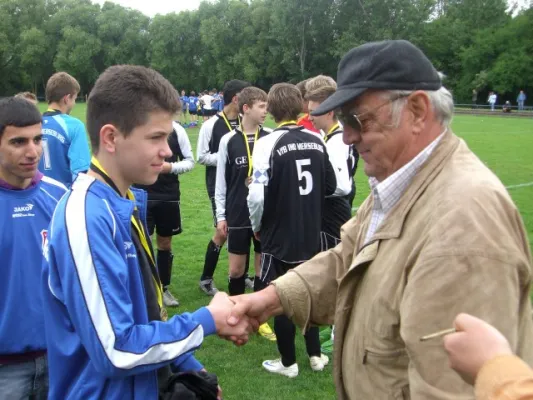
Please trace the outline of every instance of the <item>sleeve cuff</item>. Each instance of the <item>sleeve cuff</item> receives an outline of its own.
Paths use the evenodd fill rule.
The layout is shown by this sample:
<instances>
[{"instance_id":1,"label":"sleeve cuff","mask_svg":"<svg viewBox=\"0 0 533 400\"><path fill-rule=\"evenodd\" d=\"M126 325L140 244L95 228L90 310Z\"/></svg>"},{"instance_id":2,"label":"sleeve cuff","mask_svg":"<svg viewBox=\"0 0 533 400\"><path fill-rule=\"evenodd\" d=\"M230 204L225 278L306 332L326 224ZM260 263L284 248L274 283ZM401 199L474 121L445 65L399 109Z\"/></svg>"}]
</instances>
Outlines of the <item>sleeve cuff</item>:
<instances>
[{"instance_id":1,"label":"sleeve cuff","mask_svg":"<svg viewBox=\"0 0 533 400\"><path fill-rule=\"evenodd\" d=\"M292 320L298 326L302 328L302 332L306 332L310 323L310 310L309 305L310 301L307 289L300 276L293 271L289 271L288 273L275 280L272 284L275 288L283 308L284 314Z\"/></svg>"},{"instance_id":2,"label":"sleeve cuff","mask_svg":"<svg viewBox=\"0 0 533 400\"><path fill-rule=\"evenodd\" d=\"M191 353L191 356L181 363L178 367L179 372L190 371L199 371L203 369L204 367Z\"/></svg>"},{"instance_id":3,"label":"sleeve cuff","mask_svg":"<svg viewBox=\"0 0 533 400\"><path fill-rule=\"evenodd\" d=\"M198 322L202 326L204 333L204 337L211 335L216 333L216 328L214 320L210 312L206 307L202 307L196 311L192 315L193 319Z\"/></svg>"},{"instance_id":4,"label":"sleeve cuff","mask_svg":"<svg viewBox=\"0 0 533 400\"><path fill-rule=\"evenodd\" d=\"M513 355L503 355L494 358L484 364L478 374L475 385L476 398L492 398L501 390L501 386L512 381L516 381L524 377L532 378L533 372L526 363L519 358Z\"/></svg>"}]
</instances>

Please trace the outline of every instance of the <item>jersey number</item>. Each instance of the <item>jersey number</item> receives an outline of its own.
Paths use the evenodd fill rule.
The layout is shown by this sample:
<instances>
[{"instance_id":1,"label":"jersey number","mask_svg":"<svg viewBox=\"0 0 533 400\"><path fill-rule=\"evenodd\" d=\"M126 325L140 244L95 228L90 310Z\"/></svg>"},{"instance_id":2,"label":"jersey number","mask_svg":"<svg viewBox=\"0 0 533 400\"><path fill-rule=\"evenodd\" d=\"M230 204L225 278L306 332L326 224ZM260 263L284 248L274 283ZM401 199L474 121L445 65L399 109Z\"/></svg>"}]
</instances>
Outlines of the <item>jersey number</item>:
<instances>
[{"instance_id":1,"label":"jersey number","mask_svg":"<svg viewBox=\"0 0 533 400\"><path fill-rule=\"evenodd\" d=\"M298 178L300 182L306 181L302 183L304 184L299 186L299 191L301 196L307 195L312 192L313 186L313 178L311 172L303 169L304 166L311 166L311 159L303 159L301 160L295 160L297 168Z\"/></svg>"},{"instance_id":2,"label":"jersey number","mask_svg":"<svg viewBox=\"0 0 533 400\"><path fill-rule=\"evenodd\" d=\"M43 154L42 155L43 159L44 167L45 170L49 170L52 168L51 165L51 160L49 148L46 138L43 138L41 143L42 143Z\"/></svg>"}]
</instances>

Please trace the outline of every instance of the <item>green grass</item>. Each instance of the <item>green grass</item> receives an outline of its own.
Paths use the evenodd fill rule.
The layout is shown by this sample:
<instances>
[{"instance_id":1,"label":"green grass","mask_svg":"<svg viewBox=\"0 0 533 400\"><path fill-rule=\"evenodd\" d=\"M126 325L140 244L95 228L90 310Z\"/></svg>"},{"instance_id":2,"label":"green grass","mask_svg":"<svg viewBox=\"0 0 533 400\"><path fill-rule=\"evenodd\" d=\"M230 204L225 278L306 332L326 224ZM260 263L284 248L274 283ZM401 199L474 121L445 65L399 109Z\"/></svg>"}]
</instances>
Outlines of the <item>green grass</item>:
<instances>
[{"instance_id":1,"label":"green grass","mask_svg":"<svg viewBox=\"0 0 533 400\"><path fill-rule=\"evenodd\" d=\"M301 375L294 379L271 375L262 370L261 361L278 356L276 344L254 336L248 345L238 348L215 337L209 337L195 355L208 369L219 376L225 399L329 399L336 398L330 366L322 373L313 373L308 365L302 336L297 333L297 355ZM469 146L506 185L513 185L533 182L533 119L515 119L495 117L461 115L455 118L453 128L455 133L466 140ZM181 302L177 312L190 311L207 304L209 299L198 290L198 282L202 269L206 246L213 233L211 210L204 184L204 167L197 164L194 170L180 178L182 195L181 203L184 233L174 239L173 250L175 256L172 291ZM530 244L533 248L533 185L509 190L522 215L527 229ZM223 250L215 276L215 281L220 289L227 290L227 252ZM359 205L369 193L367 181L360 165L356 177L358 190L354 205ZM187 130L194 152L197 146L198 128ZM81 104L76 106L72 114L85 121L85 105Z\"/></svg>"}]
</instances>

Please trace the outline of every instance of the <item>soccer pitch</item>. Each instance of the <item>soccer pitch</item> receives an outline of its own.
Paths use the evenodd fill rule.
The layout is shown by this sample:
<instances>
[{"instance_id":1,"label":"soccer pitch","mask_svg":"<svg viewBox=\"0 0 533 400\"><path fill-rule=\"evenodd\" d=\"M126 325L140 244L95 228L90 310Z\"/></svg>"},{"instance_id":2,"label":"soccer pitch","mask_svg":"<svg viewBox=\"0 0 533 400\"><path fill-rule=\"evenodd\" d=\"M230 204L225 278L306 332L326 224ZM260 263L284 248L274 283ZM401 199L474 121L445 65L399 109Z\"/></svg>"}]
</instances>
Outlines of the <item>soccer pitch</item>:
<instances>
[{"instance_id":1,"label":"soccer pitch","mask_svg":"<svg viewBox=\"0 0 533 400\"><path fill-rule=\"evenodd\" d=\"M207 338L202 347L195 354L208 370L217 374L226 399L332 399L336 397L331 372L331 364L322 372L313 372L309 366L301 334L297 334L297 356L300 372L297 378L292 379L267 373L260 367L263 360L277 357L276 344L255 335L245 347L238 348L215 337ZM461 115L454 118L453 131L465 140L469 146L478 156L501 180L506 185L524 220L531 247L533 247L533 119L526 119L485 116L467 116ZM205 190L204 167L197 164L193 170L181 177L181 202L183 233L173 241L174 262L172 291L182 304L169 313L191 311L206 304L210 301L197 287L203 264L206 247L213 234L211 207ZM227 291L227 253L224 249L221 254L215 277L215 281L219 289ZM360 205L369 192L368 183L364 175L361 161L357 173L357 193L354 205ZM187 130L195 155L199 128L191 128ZM71 114L85 121L85 104L78 104Z\"/></svg>"}]
</instances>

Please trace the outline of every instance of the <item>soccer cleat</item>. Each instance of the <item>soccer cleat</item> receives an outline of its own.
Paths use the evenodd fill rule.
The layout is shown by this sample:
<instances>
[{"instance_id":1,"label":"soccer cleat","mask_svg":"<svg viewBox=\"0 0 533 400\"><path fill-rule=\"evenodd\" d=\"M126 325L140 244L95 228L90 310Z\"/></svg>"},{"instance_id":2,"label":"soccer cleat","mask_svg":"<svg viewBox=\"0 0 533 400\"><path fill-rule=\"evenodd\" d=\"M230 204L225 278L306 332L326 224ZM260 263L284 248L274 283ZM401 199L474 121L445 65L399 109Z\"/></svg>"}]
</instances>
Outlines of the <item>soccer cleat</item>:
<instances>
[{"instance_id":1,"label":"soccer cleat","mask_svg":"<svg viewBox=\"0 0 533 400\"><path fill-rule=\"evenodd\" d=\"M276 359L274 360L267 360L262 363L262 366L269 372L278 374L286 376L290 378L295 378L298 374L298 367L297 362L288 367L286 367L282 364L281 359Z\"/></svg>"},{"instance_id":2,"label":"soccer cleat","mask_svg":"<svg viewBox=\"0 0 533 400\"><path fill-rule=\"evenodd\" d=\"M200 281L199 285L201 290L206 294L210 296L214 296L218 291L218 289L216 288L212 279L208 279Z\"/></svg>"},{"instance_id":3,"label":"soccer cleat","mask_svg":"<svg viewBox=\"0 0 533 400\"><path fill-rule=\"evenodd\" d=\"M245 279L245 287L250 290L253 290L254 288L254 280L247 276Z\"/></svg>"},{"instance_id":4,"label":"soccer cleat","mask_svg":"<svg viewBox=\"0 0 533 400\"><path fill-rule=\"evenodd\" d=\"M329 361L329 357L325 354L321 354L321 356L313 356L309 358L310 362L310 365L313 371L322 371L326 365L328 365Z\"/></svg>"},{"instance_id":5,"label":"soccer cleat","mask_svg":"<svg viewBox=\"0 0 533 400\"><path fill-rule=\"evenodd\" d=\"M269 323L265 323L260 326L258 330L258 334L270 341L277 341L276 336L268 324Z\"/></svg>"},{"instance_id":6,"label":"soccer cleat","mask_svg":"<svg viewBox=\"0 0 533 400\"><path fill-rule=\"evenodd\" d=\"M168 289L163 292L163 303L165 307L175 307L179 306L179 302L171 293Z\"/></svg>"}]
</instances>

